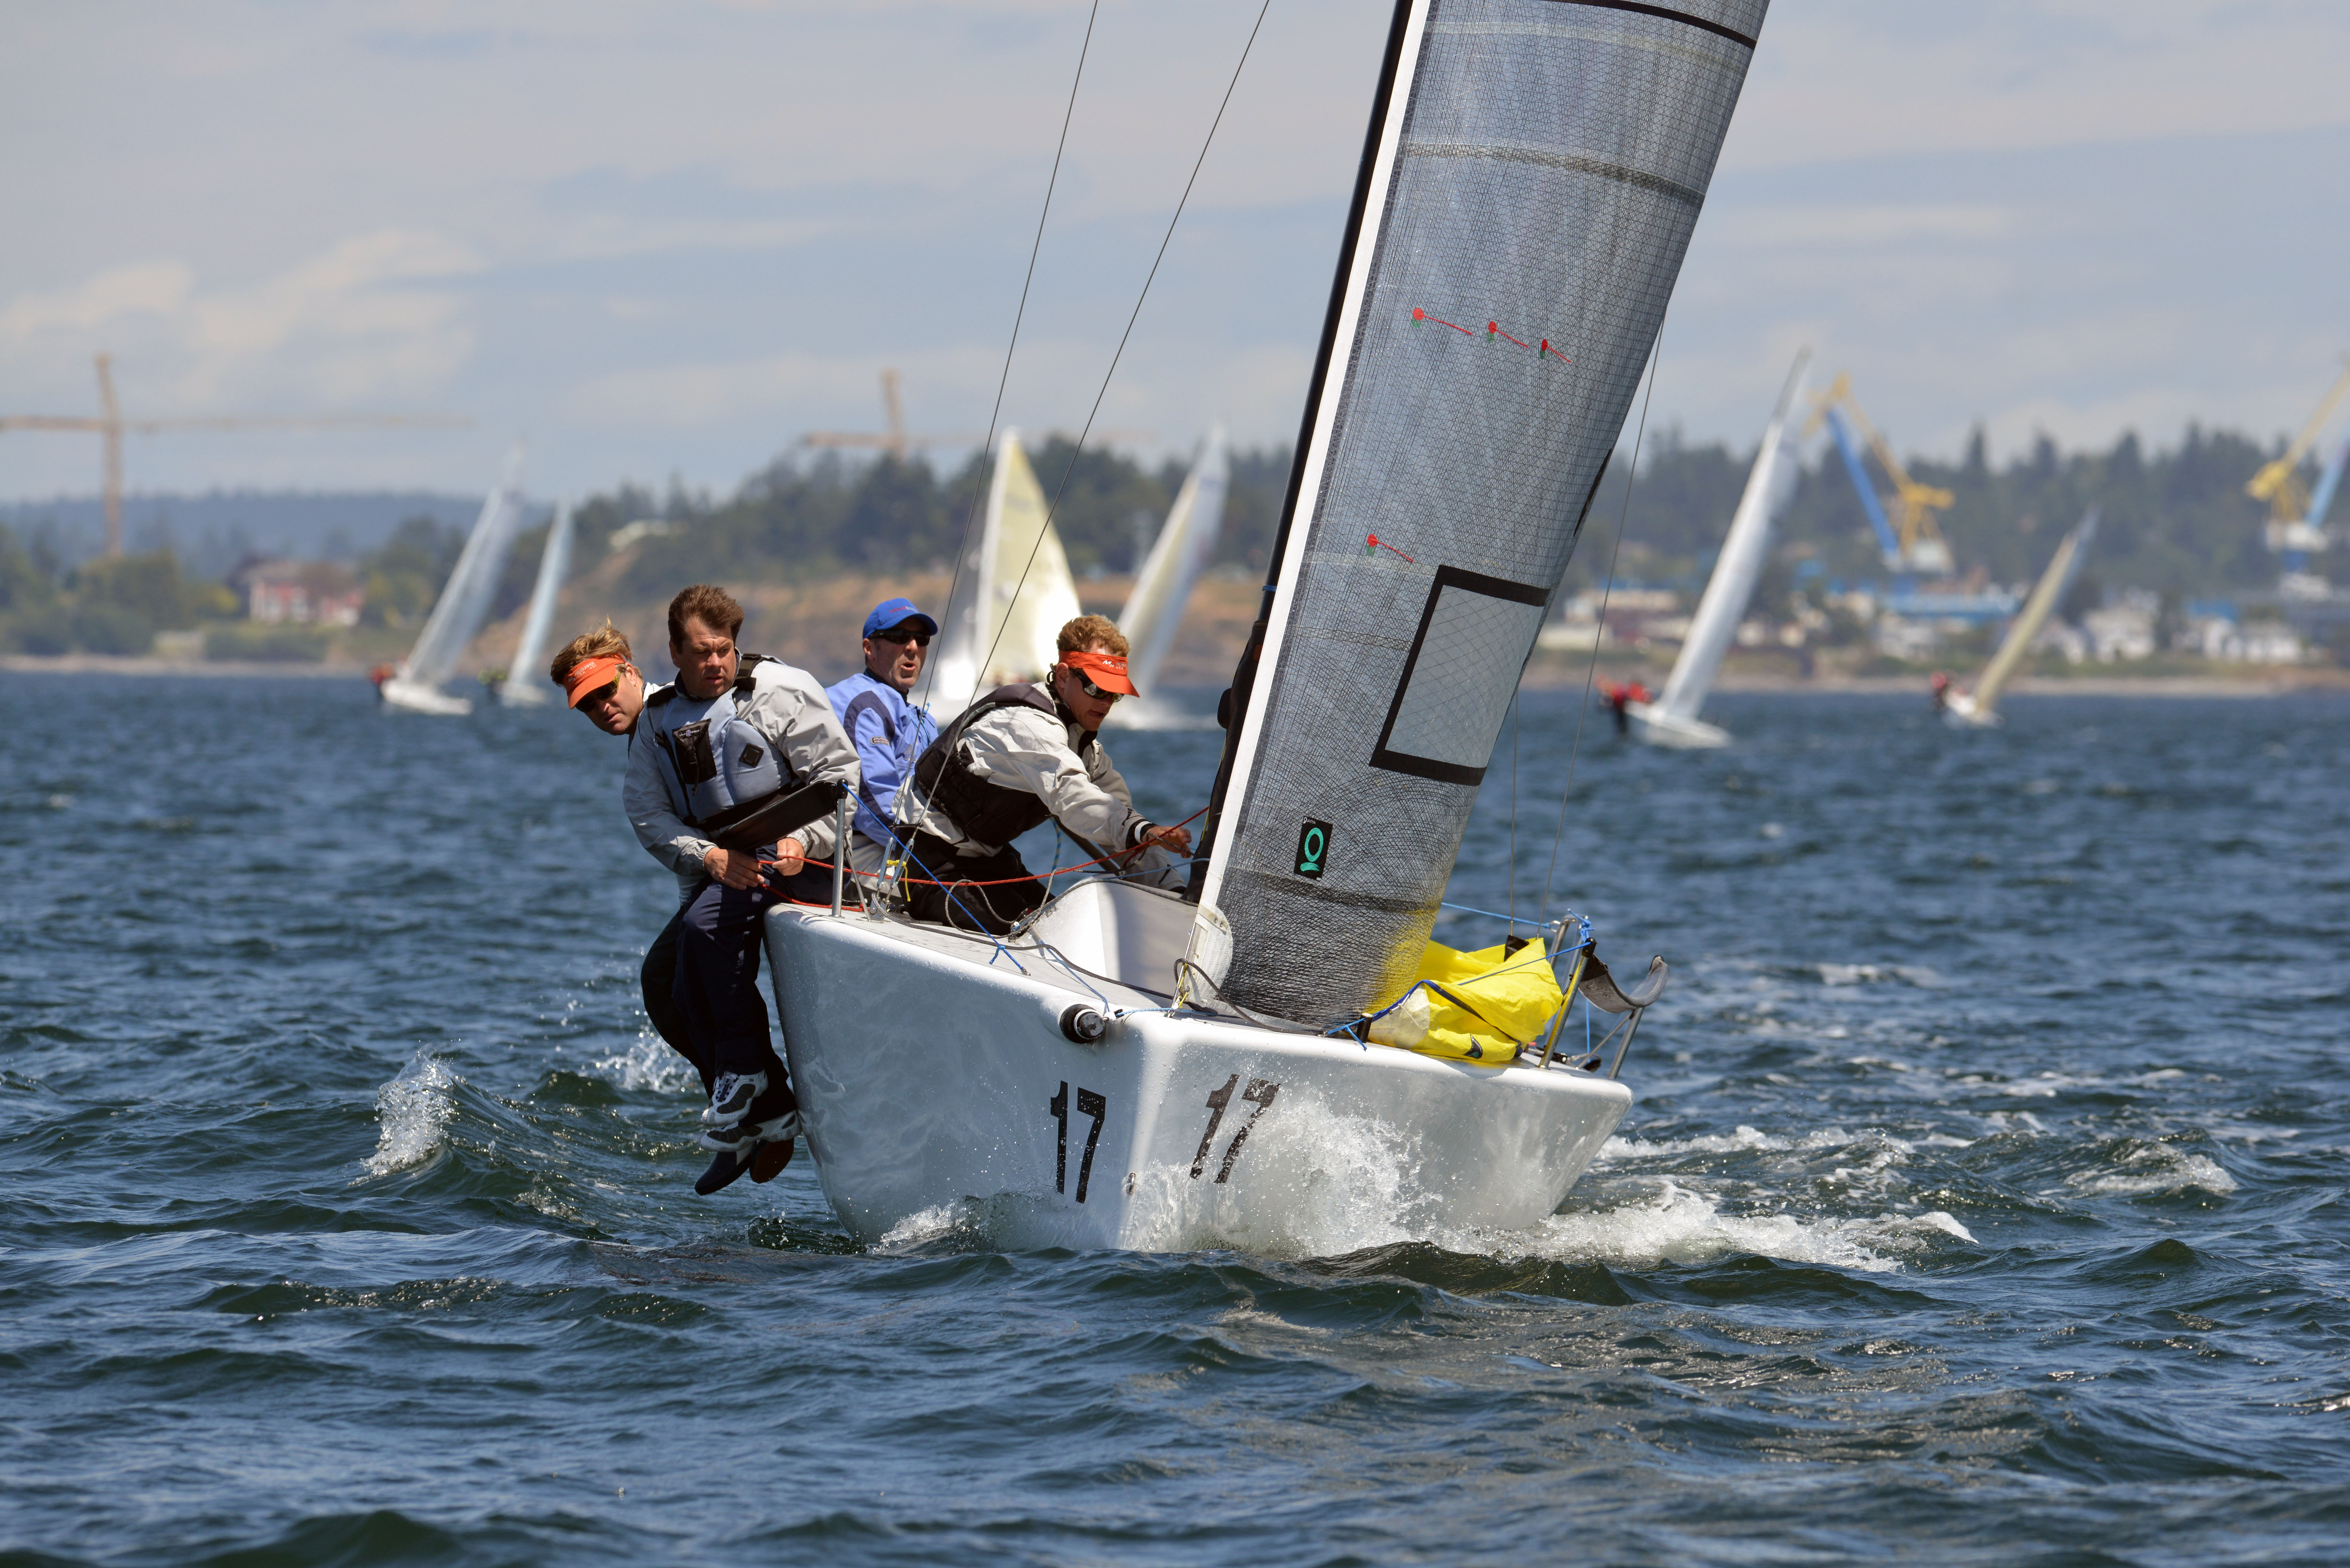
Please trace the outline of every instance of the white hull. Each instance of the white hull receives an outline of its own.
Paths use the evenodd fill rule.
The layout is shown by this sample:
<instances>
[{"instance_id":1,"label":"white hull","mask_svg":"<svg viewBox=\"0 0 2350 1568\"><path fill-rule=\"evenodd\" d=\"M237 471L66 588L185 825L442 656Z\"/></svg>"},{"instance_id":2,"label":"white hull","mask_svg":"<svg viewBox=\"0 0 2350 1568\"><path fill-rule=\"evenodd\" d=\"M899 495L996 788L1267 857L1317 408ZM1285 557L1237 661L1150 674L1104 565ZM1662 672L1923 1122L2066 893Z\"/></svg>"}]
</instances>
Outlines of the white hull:
<instances>
[{"instance_id":1,"label":"white hull","mask_svg":"<svg viewBox=\"0 0 2350 1568\"><path fill-rule=\"evenodd\" d=\"M437 688L400 677L393 677L383 681L379 689L383 701L388 708L406 711L440 716L462 716L472 712L472 704L468 700L453 697Z\"/></svg>"},{"instance_id":2,"label":"white hull","mask_svg":"<svg viewBox=\"0 0 2350 1568\"><path fill-rule=\"evenodd\" d=\"M1229 1245L1277 1255L1326 1255L1395 1241L1526 1228L1554 1210L1630 1106L1623 1084L1562 1065L1494 1069L1164 1009L1168 1002L1107 976L1162 987L1191 915L1178 898L1118 884L1095 881L1067 894L1035 927L1071 962L1096 972L1090 985L1022 941L1013 943L1024 975L989 941L929 928L784 906L767 916L766 943L793 1079L824 1191L847 1227L866 1241L963 1227L995 1245L1175 1251ZM1067 1006L1107 1002L1115 1019L1098 1044L1072 1044L1056 1024Z\"/></svg>"},{"instance_id":3,"label":"white hull","mask_svg":"<svg viewBox=\"0 0 2350 1568\"><path fill-rule=\"evenodd\" d=\"M1970 694L1960 693L1950 698L1942 711L1943 722L1950 727L1962 729L1998 728L2003 721L1996 709L1979 709L1974 698Z\"/></svg>"},{"instance_id":4,"label":"white hull","mask_svg":"<svg viewBox=\"0 0 2350 1568\"><path fill-rule=\"evenodd\" d=\"M1634 737L1643 742L1672 749L1710 749L1729 745L1731 737L1726 731L1700 720L1680 717L1650 704L1634 703L1627 705L1627 712Z\"/></svg>"}]
</instances>

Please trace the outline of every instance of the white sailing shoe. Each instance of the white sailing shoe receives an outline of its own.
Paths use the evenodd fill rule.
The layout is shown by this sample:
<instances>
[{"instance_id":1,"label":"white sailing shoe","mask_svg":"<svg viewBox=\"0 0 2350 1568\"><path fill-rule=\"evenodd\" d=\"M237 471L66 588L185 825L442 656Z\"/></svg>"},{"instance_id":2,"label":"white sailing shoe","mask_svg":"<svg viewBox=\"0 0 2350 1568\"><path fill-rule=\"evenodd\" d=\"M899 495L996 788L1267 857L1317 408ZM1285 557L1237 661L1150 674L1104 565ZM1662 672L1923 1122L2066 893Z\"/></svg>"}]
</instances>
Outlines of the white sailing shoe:
<instances>
[{"instance_id":1,"label":"white sailing shoe","mask_svg":"<svg viewBox=\"0 0 2350 1568\"><path fill-rule=\"evenodd\" d=\"M767 1075L761 1071L749 1075L722 1073L713 1084L710 1103L700 1118L707 1129L731 1129L739 1126L755 1100L767 1090ZM726 1147L732 1147L733 1140L730 1138Z\"/></svg>"}]
</instances>

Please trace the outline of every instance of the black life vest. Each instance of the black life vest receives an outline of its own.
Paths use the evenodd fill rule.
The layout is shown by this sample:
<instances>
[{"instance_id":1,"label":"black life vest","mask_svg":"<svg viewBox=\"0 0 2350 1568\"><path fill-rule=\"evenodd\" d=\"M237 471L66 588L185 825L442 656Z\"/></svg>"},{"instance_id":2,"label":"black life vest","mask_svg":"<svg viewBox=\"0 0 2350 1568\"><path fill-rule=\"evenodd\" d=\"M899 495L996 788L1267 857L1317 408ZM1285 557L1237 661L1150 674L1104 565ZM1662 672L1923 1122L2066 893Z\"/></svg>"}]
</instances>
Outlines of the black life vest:
<instances>
[{"instance_id":1,"label":"black life vest","mask_svg":"<svg viewBox=\"0 0 2350 1568\"><path fill-rule=\"evenodd\" d=\"M1047 820L1051 813L1035 794L1001 784L979 775L962 739L970 726L991 713L1014 706L1027 707L1067 722L1047 688L1035 684L1014 684L996 689L961 714L920 756L913 771L913 782L929 805L952 821L966 840L991 845L1005 845ZM1097 742L1096 732L1085 731L1074 747L1080 759Z\"/></svg>"}]
</instances>

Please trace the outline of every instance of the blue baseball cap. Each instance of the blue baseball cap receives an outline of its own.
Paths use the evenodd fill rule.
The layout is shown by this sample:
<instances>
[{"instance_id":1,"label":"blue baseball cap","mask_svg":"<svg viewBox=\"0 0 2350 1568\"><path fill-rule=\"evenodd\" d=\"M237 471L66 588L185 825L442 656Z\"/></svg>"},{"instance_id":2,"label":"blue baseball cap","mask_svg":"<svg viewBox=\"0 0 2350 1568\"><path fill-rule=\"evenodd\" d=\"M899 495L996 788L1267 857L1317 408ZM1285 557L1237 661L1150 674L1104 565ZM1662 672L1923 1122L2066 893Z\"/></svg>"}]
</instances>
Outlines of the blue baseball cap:
<instances>
[{"instance_id":1,"label":"blue baseball cap","mask_svg":"<svg viewBox=\"0 0 2350 1568\"><path fill-rule=\"evenodd\" d=\"M910 619L920 623L926 636L936 637L938 629L935 620L919 609L910 598L897 597L884 601L873 609L864 622L861 637L868 639Z\"/></svg>"}]
</instances>

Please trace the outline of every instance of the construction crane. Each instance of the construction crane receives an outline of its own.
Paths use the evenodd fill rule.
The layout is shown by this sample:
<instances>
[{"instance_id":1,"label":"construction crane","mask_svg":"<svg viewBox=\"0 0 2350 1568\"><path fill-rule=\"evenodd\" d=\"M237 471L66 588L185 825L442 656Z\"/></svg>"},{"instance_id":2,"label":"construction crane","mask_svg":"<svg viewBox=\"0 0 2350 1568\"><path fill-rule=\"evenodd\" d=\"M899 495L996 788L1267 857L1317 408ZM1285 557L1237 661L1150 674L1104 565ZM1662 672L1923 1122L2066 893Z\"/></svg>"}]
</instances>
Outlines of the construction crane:
<instances>
[{"instance_id":1,"label":"construction crane","mask_svg":"<svg viewBox=\"0 0 2350 1568\"><path fill-rule=\"evenodd\" d=\"M102 498L106 532L106 553L110 558L122 556L123 436L127 431L148 435L166 431L207 430L307 430L348 428L465 428L471 421L456 415L234 416L127 419L122 415L111 376L111 355L100 353L95 358L102 412L96 416L37 415L0 416L0 430L97 431L102 438Z\"/></svg>"},{"instance_id":2,"label":"construction crane","mask_svg":"<svg viewBox=\"0 0 2350 1568\"><path fill-rule=\"evenodd\" d=\"M886 451L902 463L914 451L976 444L987 438L976 431L937 435L909 434L902 409L900 372L894 369L883 369L879 377L887 430L879 432L816 431L802 437L802 445L818 448ZM1137 444L1151 441L1154 431L1127 430L1104 430L1093 431L1088 441L1098 445Z\"/></svg>"},{"instance_id":3,"label":"construction crane","mask_svg":"<svg viewBox=\"0 0 2350 1568\"><path fill-rule=\"evenodd\" d=\"M2303 483L2299 466L2350 389L2350 362L2346 365L2294 439L2279 456L2262 466L2247 484L2247 493L2270 506L2265 539L2269 548L2282 556L2286 584L2297 587L2306 577L2309 555L2324 551L2329 545L2323 524L2350 452L2350 432L2346 432L2322 471L2314 493Z\"/></svg>"},{"instance_id":4,"label":"construction crane","mask_svg":"<svg viewBox=\"0 0 2350 1568\"><path fill-rule=\"evenodd\" d=\"M1954 504L1952 492L1916 483L1853 398L1847 375L1839 374L1828 389L1816 398L1804 434L1810 436L1825 424L1831 432L1877 539L1887 568L1904 577L1913 574L1946 576L1953 570L1953 558L1934 515ZM1894 486L1895 517L1890 522L1866 470L1860 448L1864 440Z\"/></svg>"}]
</instances>

